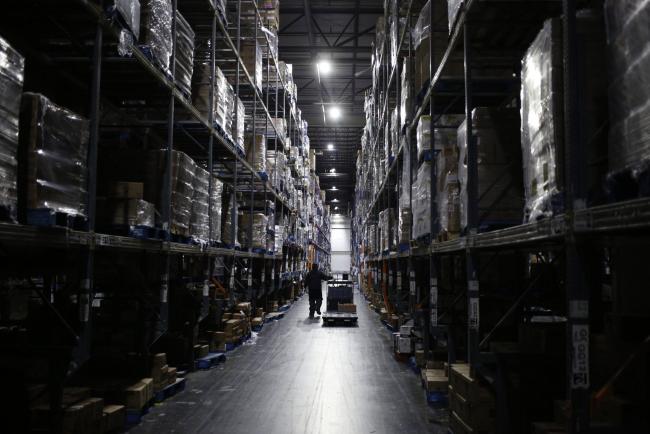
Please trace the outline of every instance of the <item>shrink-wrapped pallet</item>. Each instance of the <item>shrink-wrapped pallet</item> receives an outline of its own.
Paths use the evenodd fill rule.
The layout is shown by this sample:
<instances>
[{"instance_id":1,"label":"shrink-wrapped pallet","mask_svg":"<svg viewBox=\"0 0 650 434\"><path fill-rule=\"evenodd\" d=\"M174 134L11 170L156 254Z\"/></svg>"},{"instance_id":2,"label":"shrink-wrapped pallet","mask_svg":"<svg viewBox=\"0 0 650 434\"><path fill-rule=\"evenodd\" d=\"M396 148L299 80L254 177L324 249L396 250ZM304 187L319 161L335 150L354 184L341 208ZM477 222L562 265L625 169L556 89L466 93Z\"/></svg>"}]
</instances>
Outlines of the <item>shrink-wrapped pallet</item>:
<instances>
[{"instance_id":1,"label":"shrink-wrapped pallet","mask_svg":"<svg viewBox=\"0 0 650 434\"><path fill-rule=\"evenodd\" d=\"M487 229L504 227L519 224L522 219L523 200L521 162L521 154L519 142L519 115L515 109L475 108L472 112L472 130L477 148L478 188L477 206L478 216L477 227L479 231ZM468 202L467 189L468 181L466 136L467 123L465 120L458 130L458 178L460 186L460 216L461 230L466 230L468 223Z\"/></svg>"},{"instance_id":2,"label":"shrink-wrapped pallet","mask_svg":"<svg viewBox=\"0 0 650 434\"><path fill-rule=\"evenodd\" d=\"M605 5L610 76L609 95L610 130L609 139L609 169L615 175L621 172L627 172L639 182L639 176L647 176L647 168L650 162L650 43L650 0L606 0ZM641 185L643 195L648 195L647 183ZM615 195L620 197L615 190Z\"/></svg>"},{"instance_id":3,"label":"shrink-wrapped pallet","mask_svg":"<svg viewBox=\"0 0 650 434\"><path fill-rule=\"evenodd\" d=\"M194 178L190 226L190 234L196 241L208 241L210 232L209 195L209 186L210 176L208 171L197 165Z\"/></svg>"},{"instance_id":4,"label":"shrink-wrapped pallet","mask_svg":"<svg viewBox=\"0 0 650 434\"><path fill-rule=\"evenodd\" d=\"M171 234L187 237L190 235L190 223L192 212L192 200L194 192L194 181L196 170L196 163L185 153L173 150L171 154L171 210L169 227L165 227L165 222L161 222L164 229L169 230ZM161 150L150 151L147 162L145 182L145 200L154 203L160 215L164 215L163 205L166 201L164 196L166 192L164 185L165 171L167 167L167 161L168 150Z\"/></svg>"},{"instance_id":5,"label":"shrink-wrapped pallet","mask_svg":"<svg viewBox=\"0 0 650 434\"><path fill-rule=\"evenodd\" d=\"M141 0L141 20L140 27L141 37L140 39L150 52L153 59L165 72L170 73L170 64L173 46L172 35L172 30L173 12L171 0Z\"/></svg>"},{"instance_id":6,"label":"shrink-wrapped pallet","mask_svg":"<svg viewBox=\"0 0 650 434\"><path fill-rule=\"evenodd\" d=\"M33 209L44 208L73 215L86 215L88 169L87 164L89 133L89 121L67 109L53 103L43 95L32 93L24 93L22 98L20 124L19 169L19 200L21 209Z\"/></svg>"},{"instance_id":7,"label":"shrink-wrapped pallet","mask_svg":"<svg viewBox=\"0 0 650 434\"><path fill-rule=\"evenodd\" d=\"M564 117L562 23L560 18L547 20L522 60L521 117L521 140L524 177L525 208L524 221L534 220L564 211L565 160L564 141ZM582 51L577 59L577 69L591 72L580 77L577 90L581 97L581 106L577 121L581 123L580 129L585 145L584 153L581 157L585 163L586 172L580 176L586 179L588 198L595 202L599 201L606 158L606 133L607 112L605 63L602 54L604 47L602 17L589 11L581 11L577 17L577 38Z\"/></svg>"},{"instance_id":8,"label":"shrink-wrapped pallet","mask_svg":"<svg viewBox=\"0 0 650 434\"><path fill-rule=\"evenodd\" d=\"M213 175L212 182L212 189L210 193L210 207L211 231L210 240L217 242L221 241L222 211L223 205L222 201L223 195L223 182L215 177Z\"/></svg>"},{"instance_id":9,"label":"shrink-wrapped pallet","mask_svg":"<svg viewBox=\"0 0 650 434\"><path fill-rule=\"evenodd\" d=\"M251 219L251 215L249 212L245 212L240 215L239 230L239 236L243 248L254 249L266 249L266 238L268 223L268 217L262 213L253 213ZM252 228L252 232L249 236L249 234Z\"/></svg>"},{"instance_id":10,"label":"shrink-wrapped pallet","mask_svg":"<svg viewBox=\"0 0 650 434\"><path fill-rule=\"evenodd\" d=\"M430 189L431 177L431 162L425 161L419 167L416 178L412 185L411 206L413 217L413 238L418 239L431 233L431 207L430 203L431 199Z\"/></svg>"},{"instance_id":11,"label":"shrink-wrapped pallet","mask_svg":"<svg viewBox=\"0 0 650 434\"><path fill-rule=\"evenodd\" d=\"M0 38L0 58L4 59L0 64L0 220L8 220L15 221L17 217L17 159L19 140L19 123L21 104L21 97L24 79L24 58L7 43L4 39Z\"/></svg>"},{"instance_id":12,"label":"shrink-wrapped pallet","mask_svg":"<svg viewBox=\"0 0 650 434\"><path fill-rule=\"evenodd\" d=\"M177 44L176 49L174 78L177 85L184 95L189 98L191 96L193 71L194 67L194 41L195 35L190 25L180 13L176 10L176 26Z\"/></svg>"},{"instance_id":13,"label":"shrink-wrapped pallet","mask_svg":"<svg viewBox=\"0 0 650 434\"><path fill-rule=\"evenodd\" d=\"M267 152L266 147L266 137L262 134L247 134L245 140L245 145L246 159L253 169L255 171L259 173L266 173L267 169L266 164L266 156Z\"/></svg>"}]
</instances>

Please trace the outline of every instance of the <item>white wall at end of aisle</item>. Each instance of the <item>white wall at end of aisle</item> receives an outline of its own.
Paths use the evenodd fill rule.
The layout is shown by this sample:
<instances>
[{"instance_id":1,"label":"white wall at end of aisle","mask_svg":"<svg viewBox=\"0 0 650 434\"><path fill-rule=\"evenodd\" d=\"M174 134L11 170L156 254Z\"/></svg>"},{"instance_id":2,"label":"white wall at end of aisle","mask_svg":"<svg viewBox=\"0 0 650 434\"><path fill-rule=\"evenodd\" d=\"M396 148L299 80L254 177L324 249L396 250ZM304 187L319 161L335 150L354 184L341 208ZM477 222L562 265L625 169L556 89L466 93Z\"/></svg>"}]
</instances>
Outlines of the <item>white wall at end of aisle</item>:
<instances>
[{"instance_id":1,"label":"white wall at end of aisle","mask_svg":"<svg viewBox=\"0 0 650 434\"><path fill-rule=\"evenodd\" d=\"M331 215L331 268L333 272L349 273L351 265L351 222L349 217L341 215Z\"/></svg>"}]
</instances>

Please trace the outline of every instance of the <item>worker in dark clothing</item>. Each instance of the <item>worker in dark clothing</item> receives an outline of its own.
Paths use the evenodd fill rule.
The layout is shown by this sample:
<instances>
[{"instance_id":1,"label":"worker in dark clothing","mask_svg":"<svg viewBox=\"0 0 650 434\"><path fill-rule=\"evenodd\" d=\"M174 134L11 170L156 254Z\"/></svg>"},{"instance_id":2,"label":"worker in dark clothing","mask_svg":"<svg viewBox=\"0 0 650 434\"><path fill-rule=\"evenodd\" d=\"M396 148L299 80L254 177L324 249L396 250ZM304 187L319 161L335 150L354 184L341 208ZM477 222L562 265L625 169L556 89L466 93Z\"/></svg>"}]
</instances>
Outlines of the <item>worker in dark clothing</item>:
<instances>
[{"instance_id":1,"label":"worker in dark clothing","mask_svg":"<svg viewBox=\"0 0 650 434\"><path fill-rule=\"evenodd\" d=\"M321 313L320 309L321 307L323 296L322 297L321 282L323 280L331 280L332 276L327 275L319 270L318 264L314 263L312 267L312 270L308 272L304 279L304 287L308 288L309 296L309 317L314 319L314 312L317 312L319 316Z\"/></svg>"}]
</instances>

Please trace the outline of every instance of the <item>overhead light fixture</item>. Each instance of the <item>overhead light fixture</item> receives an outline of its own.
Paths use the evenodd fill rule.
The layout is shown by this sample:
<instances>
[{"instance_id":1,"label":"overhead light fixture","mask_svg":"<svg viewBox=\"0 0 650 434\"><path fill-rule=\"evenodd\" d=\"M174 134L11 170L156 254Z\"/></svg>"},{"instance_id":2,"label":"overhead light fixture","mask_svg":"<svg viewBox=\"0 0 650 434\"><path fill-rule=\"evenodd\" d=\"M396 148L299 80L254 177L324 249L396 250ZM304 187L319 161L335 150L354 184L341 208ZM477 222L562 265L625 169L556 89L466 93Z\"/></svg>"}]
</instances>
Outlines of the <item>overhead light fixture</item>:
<instances>
[{"instance_id":1,"label":"overhead light fixture","mask_svg":"<svg viewBox=\"0 0 650 434\"><path fill-rule=\"evenodd\" d=\"M340 201L337 199L333 199L332 201L333 203L337 203Z\"/></svg>"},{"instance_id":2,"label":"overhead light fixture","mask_svg":"<svg viewBox=\"0 0 650 434\"><path fill-rule=\"evenodd\" d=\"M335 121L341 118L342 114L340 107L336 105L333 105L329 107L328 112L330 118Z\"/></svg>"},{"instance_id":3,"label":"overhead light fixture","mask_svg":"<svg viewBox=\"0 0 650 434\"><path fill-rule=\"evenodd\" d=\"M332 143L328 143L327 146L327 150L330 151L334 150L334 145Z\"/></svg>"},{"instance_id":4,"label":"overhead light fixture","mask_svg":"<svg viewBox=\"0 0 650 434\"><path fill-rule=\"evenodd\" d=\"M330 73L332 69L332 66L329 60L323 59L317 63L317 68L320 74L326 75Z\"/></svg>"},{"instance_id":5,"label":"overhead light fixture","mask_svg":"<svg viewBox=\"0 0 650 434\"><path fill-rule=\"evenodd\" d=\"M330 171L330 173L336 173L336 169L335 168L331 168Z\"/></svg>"},{"instance_id":6,"label":"overhead light fixture","mask_svg":"<svg viewBox=\"0 0 650 434\"><path fill-rule=\"evenodd\" d=\"M339 207L337 206L333 209L338 210L339 210Z\"/></svg>"},{"instance_id":7,"label":"overhead light fixture","mask_svg":"<svg viewBox=\"0 0 650 434\"><path fill-rule=\"evenodd\" d=\"M337 189L336 185L335 187L334 185L332 188L333 191L336 191Z\"/></svg>"}]
</instances>

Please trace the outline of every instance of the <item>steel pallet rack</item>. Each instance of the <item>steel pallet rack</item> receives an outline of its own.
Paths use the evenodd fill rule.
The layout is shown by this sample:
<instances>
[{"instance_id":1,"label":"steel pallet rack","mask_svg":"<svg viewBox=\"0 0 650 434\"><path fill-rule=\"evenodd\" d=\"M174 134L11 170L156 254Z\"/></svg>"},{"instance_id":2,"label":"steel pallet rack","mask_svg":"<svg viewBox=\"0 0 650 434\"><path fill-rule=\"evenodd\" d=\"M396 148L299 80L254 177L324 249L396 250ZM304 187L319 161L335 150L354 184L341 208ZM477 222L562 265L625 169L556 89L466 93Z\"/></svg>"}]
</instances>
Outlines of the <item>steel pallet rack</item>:
<instances>
[{"instance_id":1,"label":"steel pallet rack","mask_svg":"<svg viewBox=\"0 0 650 434\"><path fill-rule=\"evenodd\" d=\"M120 295L144 301L149 317L142 326L137 349L148 353L170 327L170 309L178 309L170 299L171 287L190 282L199 302L197 323L206 317L214 301L209 294L208 284L215 271L215 258L227 259L226 274L230 290L230 303L245 300L264 303L291 279L299 278L304 264L306 245L295 243L285 246L284 252L258 252L200 244L188 244L162 239L139 239L96 231L97 154L105 133L128 129L139 134L150 134L158 145L167 150L161 220L163 228L169 229L171 214L171 152L176 149L184 151L196 161L204 164L210 175L209 192L213 190L213 174L244 197L252 215L255 200L270 201L279 215L290 216L296 212L263 174L257 173L221 128L208 122L177 85L175 78L177 37L177 14L172 14L172 52L169 73L164 72L133 42L124 42L128 57L117 56L116 47L121 40L122 25L106 13L110 2L99 0L40 1L15 1L5 6L0 23L0 35L8 39L27 59L26 90L47 92L90 119L87 210L89 230L77 230L67 227L38 227L0 222L0 243L9 256L2 276L28 278L49 314L51 336L44 340L3 339L4 354L45 357L51 367L46 379L53 416L53 432L60 431L62 422L61 401L62 388L67 379L81 369L93 353L92 344L96 326L92 307L108 294L108 287L98 286L96 276L99 271L104 285L107 263L130 270L140 266L141 288ZM272 121L274 117L288 119L291 143L304 150L295 99L288 94L280 73L278 55L270 49L273 43L265 32L258 32L262 19L255 1L229 3L229 13L236 18L230 24L211 0L171 0L172 8L183 15L199 38L209 41L202 54L209 63L212 78L219 64L234 85L235 95L243 100L253 134L274 132L273 149L288 151L288 146ZM264 49L264 86L258 88L240 53L242 34L242 10L245 6L253 23L254 38ZM233 195L231 240L237 237L237 193ZM210 87L208 114L215 105L214 86ZM247 233L251 240L253 221ZM69 85L72 92L63 88L62 83ZM62 309L64 299L72 301ZM210 234L214 224L210 217Z\"/></svg>"},{"instance_id":2,"label":"steel pallet rack","mask_svg":"<svg viewBox=\"0 0 650 434\"><path fill-rule=\"evenodd\" d=\"M650 200L644 198L587 208L587 195L583 179L586 139L580 130L581 102L578 90L576 4L575 0L523 2L464 0L445 46L435 47L434 38L430 37L430 74L428 82L420 93L421 103L415 107L406 127L400 131L400 146L376 193L360 207L358 195L355 219L356 260L363 272L361 276L375 290L386 286L394 295L392 302L400 302L403 284L409 282L411 302L401 313L413 315L422 327L427 358L437 344L446 353L447 361L467 360L473 373L491 384L497 395L497 432L521 432L521 427L512 422L514 415L505 401L503 360L487 347L509 319L522 314L521 308L533 291L538 277L531 277L520 292L511 296L507 308L495 322L483 324L479 312L486 293L479 284L488 259L505 252L546 254L560 271L564 298L560 310L566 318L563 386L570 406L566 432L574 433L589 432L591 395L598 385L590 381L590 367L599 354L589 354L590 327L602 319L602 310L593 299L598 287L607 279L602 270L602 256L593 253L593 249L605 250L630 237L647 236L650 223L648 216ZM484 233L478 230L478 193L477 144L473 135L471 122L467 122L469 230L466 235L447 241L431 240L431 244L416 246L412 242L409 251L386 254L358 250L368 226L377 222L377 212L390 207L397 208L400 189L400 165L413 163L413 133L422 115L431 114L431 132L442 114L463 113L469 120L474 107L499 105L509 98L513 100L512 85L518 90L519 76L495 84L471 74L478 67L496 62L518 63L544 20L561 16L564 38L564 113L566 174L565 212L550 218ZM373 118L379 123L371 148L375 153L383 137L382 128L388 128L387 113L394 101L399 105L401 89L394 84L400 67L399 61L393 67L384 65L379 88L374 90L377 102ZM463 287L455 293L441 294L443 261L454 258L464 265ZM431 164L431 234L437 233L435 164ZM464 77L449 77L446 72L452 59L463 59ZM399 3L407 6L406 29L411 28L413 0ZM440 19L430 7L430 23L437 23ZM403 31L397 44L399 53L405 43ZM413 50L412 41L408 41L409 58ZM415 268L414 260L428 266ZM393 12L385 10L386 23ZM410 277L402 283L404 269ZM465 306L460 309L456 307L464 298ZM393 278L393 270L397 270L397 283ZM451 318L459 311L462 317Z\"/></svg>"}]
</instances>

